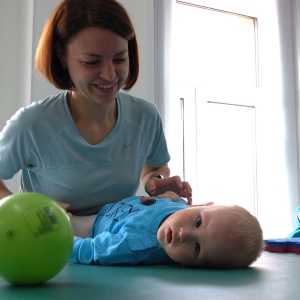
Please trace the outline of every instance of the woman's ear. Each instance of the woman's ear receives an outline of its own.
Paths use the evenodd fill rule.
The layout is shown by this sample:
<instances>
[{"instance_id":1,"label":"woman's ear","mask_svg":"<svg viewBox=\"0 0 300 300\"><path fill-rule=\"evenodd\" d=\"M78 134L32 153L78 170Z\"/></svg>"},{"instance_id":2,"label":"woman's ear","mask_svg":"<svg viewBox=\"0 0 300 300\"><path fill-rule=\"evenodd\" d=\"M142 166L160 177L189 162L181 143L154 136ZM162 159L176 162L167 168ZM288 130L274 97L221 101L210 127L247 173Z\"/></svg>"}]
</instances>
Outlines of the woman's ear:
<instances>
[{"instance_id":1,"label":"woman's ear","mask_svg":"<svg viewBox=\"0 0 300 300\"><path fill-rule=\"evenodd\" d=\"M65 62L66 51L61 47L59 43L56 43L55 46L55 50L60 61L63 68L65 69L67 68L66 61Z\"/></svg>"}]
</instances>

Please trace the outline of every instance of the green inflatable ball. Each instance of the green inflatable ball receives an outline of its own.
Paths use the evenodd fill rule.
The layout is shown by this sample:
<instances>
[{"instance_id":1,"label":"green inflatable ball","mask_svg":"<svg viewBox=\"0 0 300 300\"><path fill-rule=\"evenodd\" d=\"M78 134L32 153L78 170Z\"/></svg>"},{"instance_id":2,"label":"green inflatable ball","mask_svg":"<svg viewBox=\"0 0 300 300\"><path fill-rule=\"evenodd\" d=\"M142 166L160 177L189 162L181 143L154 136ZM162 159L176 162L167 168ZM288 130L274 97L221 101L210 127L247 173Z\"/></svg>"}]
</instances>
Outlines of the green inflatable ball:
<instances>
[{"instance_id":1,"label":"green inflatable ball","mask_svg":"<svg viewBox=\"0 0 300 300\"><path fill-rule=\"evenodd\" d=\"M47 196L35 193L22 193L12 195L0 200L0 276L13 285L33 285L42 283L50 279L62 270L68 261L72 251L73 243L73 228L70 219L65 210L60 207L56 202Z\"/></svg>"}]
</instances>

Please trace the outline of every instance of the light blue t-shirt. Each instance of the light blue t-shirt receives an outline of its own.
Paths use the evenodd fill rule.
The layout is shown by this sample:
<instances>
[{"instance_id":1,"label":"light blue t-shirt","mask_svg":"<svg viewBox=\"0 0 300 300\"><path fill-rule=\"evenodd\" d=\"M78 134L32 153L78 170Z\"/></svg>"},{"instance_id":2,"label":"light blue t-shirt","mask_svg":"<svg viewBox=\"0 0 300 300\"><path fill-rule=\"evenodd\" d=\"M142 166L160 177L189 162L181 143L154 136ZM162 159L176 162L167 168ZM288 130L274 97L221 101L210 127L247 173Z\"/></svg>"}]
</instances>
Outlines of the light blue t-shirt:
<instances>
[{"instance_id":1,"label":"light blue t-shirt","mask_svg":"<svg viewBox=\"0 0 300 300\"><path fill-rule=\"evenodd\" d=\"M20 170L22 170L22 179L21 192L34 192L44 194L56 200L70 203L70 211L75 215L82 215L97 214L103 205L134 195L139 185L141 172L145 164L156 166L160 166L167 163L170 159L159 113L157 107L151 102L123 93L117 94L118 118L116 124L108 136L97 145L90 145L80 134L71 116L67 102L67 90L55 96L52 96L21 109L9 120L0 135L0 179L10 179Z\"/></svg>"},{"instance_id":2,"label":"light blue t-shirt","mask_svg":"<svg viewBox=\"0 0 300 300\"><path fill-rule=\"evenodd\" d=\"M81 238L75 239L72 253L70 259L71 262L85 264L118 265L159 264L174 264L175 262L169 258L162 246L158 243L157 236L158 229L162 221L167 217L177 211L188 208L187 203L181 199L175 202L170 199L164 198L153 198L148 201L141 201L141 197L134 196L115 203L105 205L98 214L90 233L90 237L85 239Z\"/></svg>"}]
</instances>

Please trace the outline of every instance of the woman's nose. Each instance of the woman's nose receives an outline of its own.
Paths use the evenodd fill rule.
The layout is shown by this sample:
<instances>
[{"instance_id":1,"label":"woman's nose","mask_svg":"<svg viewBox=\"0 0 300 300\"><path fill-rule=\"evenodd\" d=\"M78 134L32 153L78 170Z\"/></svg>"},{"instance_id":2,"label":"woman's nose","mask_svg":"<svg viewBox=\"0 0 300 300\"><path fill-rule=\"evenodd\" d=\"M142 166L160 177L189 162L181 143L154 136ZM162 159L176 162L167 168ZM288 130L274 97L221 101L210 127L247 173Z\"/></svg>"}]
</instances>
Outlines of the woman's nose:
<instances>
[{"instance_id":1,"label":"woman's nose","mask_svg":"<svg viewBox=\"0 0 300 300\"><path fill-rule=\"evenodd\" d=\"M114 65L110 62L105 62L101 67L100 73L100 77L108 81L113 81L116 75Z\"/></svg>"}]
</instances>

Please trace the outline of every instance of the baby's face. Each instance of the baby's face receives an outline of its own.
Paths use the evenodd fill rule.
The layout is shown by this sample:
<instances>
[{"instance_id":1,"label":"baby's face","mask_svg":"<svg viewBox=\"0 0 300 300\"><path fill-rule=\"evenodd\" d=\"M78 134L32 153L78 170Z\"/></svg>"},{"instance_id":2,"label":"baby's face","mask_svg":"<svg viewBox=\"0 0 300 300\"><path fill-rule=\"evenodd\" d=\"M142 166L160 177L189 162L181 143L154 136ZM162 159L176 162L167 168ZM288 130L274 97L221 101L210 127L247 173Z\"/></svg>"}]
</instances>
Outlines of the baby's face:
<instances>
[{"instance_id":1,"label":"baby's face","mask_svg":"<svg viewBox=\"0 0 300 300\"><path fill-rule=\"evenodd\" d=\"M157 237L159 242L169 256L175 261L182 264L192 266L200 266L216 258L220 259L223 254L226 235L226 232L231 221L229 216L226 212L225 208L221 206L194 206L179 211L169 216L161 225L157 233Z\"/></svg>"}]
</instances>

